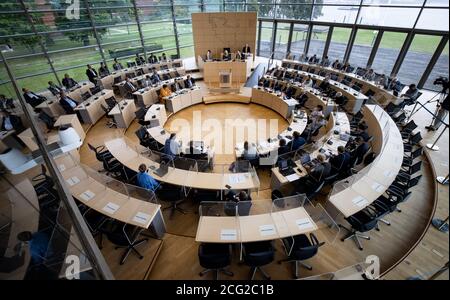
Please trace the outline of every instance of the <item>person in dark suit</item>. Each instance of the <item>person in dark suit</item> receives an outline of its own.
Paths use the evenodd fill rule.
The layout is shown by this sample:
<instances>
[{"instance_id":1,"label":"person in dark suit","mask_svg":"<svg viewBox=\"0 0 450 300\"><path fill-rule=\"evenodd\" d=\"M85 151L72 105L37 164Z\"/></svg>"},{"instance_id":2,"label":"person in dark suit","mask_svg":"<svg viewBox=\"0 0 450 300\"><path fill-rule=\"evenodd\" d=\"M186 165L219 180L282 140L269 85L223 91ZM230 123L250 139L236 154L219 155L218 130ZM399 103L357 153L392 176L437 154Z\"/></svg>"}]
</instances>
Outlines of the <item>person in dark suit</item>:
<instances>
[{"instance_id":1,"label":"person in dark suit","mask_svg":"<svg viewBox=\"0 0 450 300\"><path fill-rule=\"evenodd\" d=\"M137 89L133 83L131 82L130 78L127 77L125 82L124 87L128 94L129 93L131 94L134 93Z\"/></svg>"},{"instance_id":2,"label":"person in dark suit","mask_svg":"<svg viewBox=\"0 0 450 300\"><path fill-rule=\"evenodd\" d=\"M113 65L113 69L116 71L122 70L123 68L122 64L116 59L118 58L115 58L114 61Z\"/></svg>"},{"instance_id":3,"label":"person in dark suit","mask_svg":"<svg viewBox=\"0 0 450 300\"><path fill-rule=\"evenodd\" d=\"M279 140L279 144L278 153L279 156L289 152L289 149L287 145L286 140L282 138L282 139Z\"/></svg>"},{"instance_id":4,"label":"person in dark suit","mask_svg":"<svg viewBox=\"0 0 450 300\"><path fill-rule=\"evenodd\" d=\"M35 93L26 88L23 88L22 90L25 101L29 104L34 108L46 100L46 98Z\"/></svg>"},{"instance_id":5,"label":"person in dark suit","mask_svg":"<svg viewBox=\"0 0 450 300\"><path fill-rule=\"evenodd\" d=\"M155 56L152 52L148 58L148 62L152 64L154 64L158 62L158 60L156 56Z\"/></svg>"},{"instance_id":6,"label":"person in dark suit","mask_svg":"<svg viewBox=\"0 0 450 300\"><path fill-rule=\"evenodd\" d=\"M330 175L331 169L331 164L328 162L326 162L326 157L322 154L318 154L317 158L319 162L315 166L311 167L305 166L305 168L308 174L297 181L296 192L302 194L311 192L318 188L323 181Z\"/></svg>"},{"instance_id":7,"label":"person in dark suit","mask_svg":"<svg viewBox=\"0 0 450 300\"><path fill-rule=\"evenodd\" d=\"M108 68L105 64L106 63L102 62L100 63L100 67L98 71L98 72L100 76L100 77L104 77L109 75L110 73L109 69Z\"/></svg>"},{"instance_id":8,"label":"person in dark suit","mask_svg":"<svg viewBox=\"0 0 450 300\"><path fill-rule=\"evenodd\" d=\"M97 83L96 79L98 78L98 74L89 63L87 66L86 74L90 82L91 82L96 85Z\"/></svg>"},{"instance_id":9,"label":"person in dark suit","mask_svg":"<svg viewBox=\"0 0 450 300\"><path fill-rule=\"evenodd\" d=\"M153 73L151 77L151 79L153 83L153 84L157 84L161 82L161 79L156 69L157 68L153 68Z\"/></svg>"},{"instance_id":10,"label":"person in dark suit","mask_svg":"<svg viewBox=\"0 0 450 300\"><path fill-rule=\"evenodd\" d=\"M308 100L308 95L306 91L304 89L297 97L296 95L296 99L298 102L299 107L303 107Z\"/></svg>"},{"instance_id":11,"label":"person in dark suit","mask_svg":"<svg viewBox=\"0 0 450 300\"><path fill-rule=\"evenodd\" d=\"M330 81L329 83L330 78L328 74L319 86L319 90L320 90L325 93L327 93L330 87Z\"/></svg>"},{"instance_id":12,"label":"person in dark suit","mask_svg":"<svg viewBox=\"0 0 450 300\"><path fill-rule=\"evenodd\" d=\"M329 161L332 167L331 172L333 174L339 173L347 168L350 161L350 155L347 151L346 153L345 147L339 145L338 150L338 154L334 156L331 157Z\"/></svg>"},{"instance_id":13,"label":"person in dark suit","mask_svg":"<svg viewBox=\"0 0 450 300\"><path fill-rule=\"evenodd\" d=\"M228 200L225 204L224 207L224 211L226 215L231 216L235 216L236 214L236 208L237 206L238 215L241 216L248 216L252 205L251 200L247 193L248 192L242 191L240 192L236 195L234 192L230 191L226 196Z\"/></svg>"},{"instance_id":14,"label":"person in dark suit","mask_svg":"<svg viewBox=\"0 0 450 300\"><path fill-rule=\"evenodd\" d=\"M51 81L49 81L48 84L49 84L48 89L54 96L59 95L59 94L62 89Z\"/></svg>"},{"instance_id":15,"label":"person in dark suit","mask_svg":"<svg viewBox=\"0 0 450 300\"><path fill-rule=\"evenodd\" d=\"M350 153L350 154L353 159L356 159L357 163L356 162L357 165L363 162L364 156L368 151L369 150L369 146L367 142L365 142L363 138L359 136L355 138L356 147L357 148Z\"/></svg>"},{"instance_id":16,"label":"person in dark suit","mask_svg":"<svg viewBox=\"0 0 450 300\"><path fill-rule=\"evenodd\" d=\"M72 88L78 84L75 80L70 77L69 74L66 73L63 78L62 81L63 86L68 90Z\"/></svg>"},{"instance_id":17,"label":"person in dark suit","mask_svg":"<svg viewBox=\"0 0 450 300\"><path fill-rule=\"evenodd\" d=\"M295 151L299 149L305 144L306 144L306 140L302 137L298 131L294 131L293 135L293 139L287 144L289 151Z\"/></svg>"},{"instance_id":18,"label":"person in dark suit","mask_svg":"<svg viewBox=\"0 0 450 300\"><path fill-rule=\"evenodd\" d=\"M136 54L135 60L136 64L137 65L141 65L145 63L145 59L137 53Z\"/></svg>"},{"instance_id":19,"label":"person in dark suit","mask_svg":"<svg viewBox=\"0 0 450 300\"><path fill-rule=\"evenodd\" d=\"M0 95L0 110L9 109L15 108L14 102L12 98L7 98L5 95L1 94Z\"/></svg>"},{"instance_id":20,"label":"person in dark suit","mask_svg":"<svg viewBox=\"0 0 450 300\"><path fill-rule=\"evenodd\" d=\"M187 75L187 79L184 82L185 89L186 88L193 88L191 87L195 86L195 80L189 75Z\"/></svg>"},{"instance_id":21,"label":"person in dark suit","mask_svg":"<svg viewBox=\"0 0 450 300\"><path fill-rule=\"evenodd\" d=\"M67 94L63 91L61 91L60 94L60 100L59 102L62 107L67 114L75 114L74 108L79 104L75 100L66 95Z\"/></svg>"},{"instance_id":22,"label":"person in dark suit","mask_svg":"<svg viewBox=\"0 0 450 300\"><path fill-rule=\"evenodd\" d=\"M344 96L343 96L342 92L338 92L335 94L334 101L335 103L341 106L341 105L345 105L348 101L346 97Z\"/></svg>"},{"instance_id":23,"label":"person in dark suit","mask_svg":"<svg viewBox=\"0 0 450 300\"><path fill-rule=\"evenodd\" d=\"M310 58L308 62L310 63L314 63L313 64L317 62L318 61L320 60L318 59L316 54L315 54L311 57Z\"/></svg>"},{"instance_id":24,"label":"person in dark suit","mask_svg":"<svg viewBox=\"0 0 450 300\"><path fill-rule=\"evenodd\" d=\"M18 133L22 132L24 130L24 126L20 117L15 115L10 114L8 111L4 110L5 111L0 111L1 125L1 130L4 131L8 131L15 130L17 134Z\"/></svg>"}]
</instances>

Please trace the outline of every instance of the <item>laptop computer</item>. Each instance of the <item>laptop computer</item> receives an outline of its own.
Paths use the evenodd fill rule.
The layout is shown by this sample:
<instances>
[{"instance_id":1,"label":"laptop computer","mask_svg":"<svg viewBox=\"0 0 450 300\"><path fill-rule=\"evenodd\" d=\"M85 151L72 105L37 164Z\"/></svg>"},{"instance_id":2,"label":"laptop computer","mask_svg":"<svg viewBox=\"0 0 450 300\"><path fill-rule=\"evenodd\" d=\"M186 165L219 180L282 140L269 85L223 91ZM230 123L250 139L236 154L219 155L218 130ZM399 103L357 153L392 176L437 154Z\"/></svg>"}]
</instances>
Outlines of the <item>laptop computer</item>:
<instances>
[{"instance_id":1,"label":"laptop computer","mask_svg":"<svg viewBox=\"0 0 450 300\"><path fill-rule=\"evenodd\" d=\"M280 174L286 177L287 176L294 174L295 174L295 172L288 160L286 159L287 160L283 160L279 161L278 165Z\"/></svg>"},{"instance_id":2,"label":"laptop computer","mask_svg":"<svg viewBox=\"0 0 450 300\"><path fill-rule=\"evenodd\" d=\"M160 166L155 172L154 170L154 174L160 177L161 177L165 176L168 172L169 165L164 162L161 162Z\"/></svg>"}]
</instances>

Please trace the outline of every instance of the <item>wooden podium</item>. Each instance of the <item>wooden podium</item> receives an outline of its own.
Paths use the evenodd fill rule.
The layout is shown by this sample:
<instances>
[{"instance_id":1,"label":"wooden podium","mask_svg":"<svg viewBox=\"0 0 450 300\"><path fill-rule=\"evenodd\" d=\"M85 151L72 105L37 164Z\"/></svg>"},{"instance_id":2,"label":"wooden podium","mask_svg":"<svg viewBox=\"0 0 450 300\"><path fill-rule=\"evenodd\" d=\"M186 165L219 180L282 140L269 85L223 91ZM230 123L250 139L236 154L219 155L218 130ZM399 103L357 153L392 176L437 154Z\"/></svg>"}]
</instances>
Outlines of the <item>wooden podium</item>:
<instances>
[{"instance_id":1,"label":"wooden podium","mask_svg":"<svg viewBox=\"0 0 450 300\"><path fill-rule=\"evenodd\" d=\"M219 74L219 87L222 88L231 88L232 86L232 72L230 71L220 71Z\"/></svg>"}]
</instances>

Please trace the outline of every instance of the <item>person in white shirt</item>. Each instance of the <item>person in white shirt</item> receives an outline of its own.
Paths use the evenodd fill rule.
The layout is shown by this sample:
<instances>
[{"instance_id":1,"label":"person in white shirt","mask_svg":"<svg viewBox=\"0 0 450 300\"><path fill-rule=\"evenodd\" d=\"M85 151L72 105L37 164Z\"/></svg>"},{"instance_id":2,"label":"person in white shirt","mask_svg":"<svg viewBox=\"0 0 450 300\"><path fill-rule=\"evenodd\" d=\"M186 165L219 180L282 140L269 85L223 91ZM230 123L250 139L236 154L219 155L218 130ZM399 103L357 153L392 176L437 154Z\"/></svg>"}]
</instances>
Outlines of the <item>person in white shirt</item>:
<instances>
[{"instance_id":1,"label":"person in white shirt","mask_svg":"<svg viewBox=\"0 0 450 300\"><path fill-rule=\"evenodd\" d=\"M375 79L375 74L373 69L369 69L364 75L363 77L365 80L372 81Z\"/></svg>"},{"instance_id":2,"label":"person in white shirt","mask_svg":"<svg viewBox=\"0 0 450 300\"><path fill-rule=\"evenodd\" d=\"M305 81L304 80L303 86L307 88L312 88L313 86L313 82L311 76L308 75L308 76Z\"/></svg>"},{"instance_id":3,"label":"person in white shirt","mask_svg":"<svg viewBox=\"0 0 450 300\"><path fill-rule=\"evenodd\" d=\"M310 119L312 123L316 122L320 119L319 118L324 116L323 113L323 106L321 105L317 105L313 110L310 115Z\"/></svg>"},{"instance_id":4,"label":"person in white shirt","mask_svg":"<svg viewBox=\"0 0 450 300\"><path fill-rule=\"evenodd\" d=\"M206 56L206 61L210 61L214 59L213 58L211 50L208 50Z\"/></svg>"},{"instance_id":5,"label":"person in white shirt","mask_svg":"<svg viewBox=\"0 0 450 300\"><path fill-rule=\"evenodd\" d=\"M252 160L256 158L257 156L257 151L255 146L249 144L248 141L245 141L244 144L244 151L242 155L243 158L247 160Z\"/></svg>"}]
</instances>

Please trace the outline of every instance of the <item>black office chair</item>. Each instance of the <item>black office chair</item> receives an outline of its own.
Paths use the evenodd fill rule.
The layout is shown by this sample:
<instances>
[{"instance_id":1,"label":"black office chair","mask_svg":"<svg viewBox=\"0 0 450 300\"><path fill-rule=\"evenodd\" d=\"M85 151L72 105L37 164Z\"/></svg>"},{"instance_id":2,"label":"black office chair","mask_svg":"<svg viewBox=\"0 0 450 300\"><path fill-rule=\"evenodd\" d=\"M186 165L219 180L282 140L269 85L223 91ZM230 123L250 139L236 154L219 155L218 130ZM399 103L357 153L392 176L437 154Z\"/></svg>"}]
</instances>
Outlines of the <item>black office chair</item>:
<instances>
[{"instance_id":1,"label":"black office chair","mask_svg":"<svg viewBox=\"0 0 450 300\"><path fill-rule=\"evenodd\" d=\"M91 233L94 239L99 236L98 246L99 244L99 249L102 249L103 243L102 244L103 236L103 227L109 219L108 217L90 208L87 208L83 213L83 218Z\"/></svg>"},{"instance_id":2,"label":"black office chair","mask_svg":"<svg viewBox=\"0 0 450 300\"><path fill-rule=\"evenodd\" d=\"M355 214L347 218L346 217L347 222L351 225L351 230L341 225L338 225L343 229L350 233L341 239L341 241L345 241L349 239L354 239L354 240L358 247L362 252L363 248L358 238L364 238L362 239L370 240L369 236L362 235L361 233L367 232L373 229L378 227L378 219L373 211L371 211L370 207L365 208L367 209L362 210Z\"/></svg>"},{"instance_id":3,"label":"black office chair","mask_svg":"<svg viewBox=\"0 0 450 300\"><path fill-rule=\"evenodd\" d=\"M139 259L143 259L143 256L137 251L136 247L148 241L148 238L141 239L137 239L139 235L140 231L136 231L135 227L124 223L116 221L112 221L109 229L102 231L106 236L110 242L116 245L115 249L126 248L126 249L120 260L120 265L123 265L132 250L139 258Z\"/></svg>"},{"instance_id":4,"label":"black office chair","mask_svg":"<svg viewBox=\"0 0 450 300\"><path fill-rule=\"evenodd\" d=\"M144 107L140 107L135 113L136 118L141 126L146 126L150 125L150 121L146 121L145 118L147 111L148 110Z\"/></svg>"},{"instance_id":5,"label":"black office chair","mask_svg":"<svg viewBox=\"0 0 450 300\"><path fill-rule=\"evenodd\" d=\"M199 189L195 189L192 194L192 201L198 203L205 201L220 201L220 194L218 191L208 190Z\"/></svg>"},{"instance_id":6,"label":"black office chair","mask_svg":"<svg viewBox=\"0 0 450 300\"><path fill-rule=\"evenodd\" d=\"M43 111L40 111L38 117L41 121L43 121L46 126L48 131L54 129L54 125L56 121L55 121L53 117L52 117Z\"/></svg>"},{"instance_id":7,"label":"black office chair","mask_svg":"<svg viewBox=\"0 0 450 300\"><path fill-rule=\"evenodd\" d=\"M319 242L316 236L312 232L310 235L310 239L304 234L299 235L282 239L282 241L287 253L292 248L290 253L287 258L277 262L280 264L284 262L292 262L295 264L294 279L299 279L298 270L298 264L306 268L311 271L312 267L304 263L303 261L313 257L318 253L318 249L326 243L322 242Z\"/></svg>"},{"instance_id":8,"label":"black office chair","mask_svg":"<svg viewBox=\"0 0 450 300\"><path fill-rule=\"evenodd\" d=\"M370 207L372 208L379 222L381 222L389 226L391 226L391 223L383 218L392 212L391 207L385 204L377 199L372 203ZM375 227L377 228L375 229L379 231L379 227Z\"/></svg>"},{"instance_id":9,"label":"black office chair","mask_svg":"<svg viewBox=\"0 0 450 300\"><path fill-rule=\"evenodd\" d=\"M417 124L413 121L415 120L410 120L406 125L402 127L401 132L403 136L404 133L408 134L410 134L418 127Z\"/></svg>"},{"instance_id":10,"label":"black office chair","mask_svg":"<svg viewBox=\"0 0 450 300\"><path fill-rule=\"evenodd\" d=\"M103 172L105 171L109 173L110 172L114 173L118 171L120 164L119 162L115 160L111 153L107 150L106 150L105 146L101 146L95 147L88 143L88 148L95 153L96 159L100 162L101 162L104 168L104 169L99 171L99 172Z\"/></svg>"},{"instance_id":11,"label":"black office chair","mask_svg":"<svg viewBox=\"0 0 450 300\"><path fill-rule=\"evenodd\" d=\"M181 187L173 185L167 184L166 183L161 185L159 189L155 192L159 200L170 203L170 206L163 208L163 211L168 209L172 210L170 214L169 219L171 219L176 211L178 211L183 214L186 214L186 211L179 207L179 204L183 202L184 200L183 192Z\"/></svg>"},{"instance_id":12,"label":"black office chair","mask_svg":"<svg viewBox=\"0 0 450 300\"><path fill-rule=\"evenodd\" d=\"M110 97L106 99L105 100L106 104L108 105L108 109L109 111L113 109L117 104L117 102L114 96Z\"/></svg>"},{"instance_id":13,"label":"black office chair","mask_svg":"<svg viewBox=\"0 0 450 300\"><path fill-rule=\"evenodd\" d=\"M423 147L420 147L410 153L409 155L407 154L406 153L403 159L402 166L403 167L411 167L413 164L415 159L423 155Z\"/></svg>"},{"instance_id":14,"label":"black office chair","mask_svg":"<svg viewBox=\"0 0 450 300\"><path fill-rule=\"evenodd\" d=\"M93 95L97 94L97 93L101 92L102 88L103 87L98 86L94 86L96 87L90 88L90 93Z\"/></svg>"},{"instance_id":15,"label":"black office chair","mask_svg":"<svg viewBox=\"0 0 450 300\"><path fill-rule=\"evenodd\" d=\"M106 117L109 119L106 125L107 126L110 128L115 127L117 128L117 123L114 122L114 116L110 116L109 113L111 111L102 104L100 104L101 108L105 113Z\"/></svg>"},{"instance_id":16,"label":"black office chair","mask_svg":"<svg viewBox=\"0 0 450 300\"><path fill-rule=\"evenodd\" d=\"M325 184L325 180L321 180L321 182L316 185L312 190L308 191L307 190L306 196L309 200L313 201L320 192L324 186Z\"/></svg>"},{"instance_id":17,"label":"black office chair","mask_svg":"<svg viewBox=\"0 0 450 300\"><path fill-rule=\"evenodd\" d=\"M269 280L272 278L266 273L265 273L262 267L274 261L274 249L271 241L263 241L265 242L260 242L246 243L242 245L243 259L245 264L251 267L251 271L250 272L251 276L251 280L253 280L258 269L261 272L265 279Z\"/></svg>"},{"instance_id":18,"label":"black office chair","mask_svg":"<svg viewBox=\"0 0 450 300\"><path fill-rule=\"evenodd\" d=\"M214 280L218 280L218 274L221 272L229 276L233 276L233 273L224 269L229 266L231 262L230 244L225 244L201 243L198 249L199 263L205 270L201 271L198 275L202 276L211 271L215 272L214 273Z\"/></svg>"},{"instance_id":19,"label":"black office chair","mask_svg":"<svg viewBox=\"0 0 450 300\"><path fill-rule=\"evenodd\" d=\"M403 181L410 180L414 174L415 174L421 170L422 165L422 161L418 161L418 162L410 166L404 166L399 172L397 176L398 179Z\"/></svg>"},{"instance_id":20,"label":"black office chair","mask_svg":"<svg viewBox=\"0 0 450 300\"><path fill-rule=\"evenodd\" d=\"M421 141L422 140L421 133L419 132L415 133L417 134L412 135L406 143L404 143L404 152L410 152L414 151L414 147L418 145Z\"/></svg>"},{"instance_id":21,"label":"black office chair","mask_svg":"<svg viewBox=\"0 0 450 300\"><path fill-rule=\"evenodd\" d=\"M402 112L400 115L392 118L397 125L401 125L406 119L407 117L405 112Z\"/></svg>"},{"instance_id":22,"label":"black office chair","mask_svg":"<svg viewBox=\"0 0 450 300\"><path fill-rule=\"evenodd\" d=\"M46 207L52 204L59 198L57 192L54 188L54 182L52 178L47 174L47 170L45 165L41 163L41 173L33 177L31 181L32 181L33 186L36 193L39 198L40 207Z\"/></svg>"},{"instance_id":23,"label":"black office chair","mask_svg":"<svg viewBox=\"0 0 450 300\"><path fill-rule=\"evenodd\" d=\"M389 102L387 106L386 105L385 110L391 117L396 115L402 108L401 105L396 105L392 102Z\"/></svg>"},{"instance_id":24,"label":"black office chair","mask_svg":"<svg viewBox=\"0 0 450 300\"><path fill-rule=\"evenodd\" d=\"M83 101L87 100L88 99L92 96L90 92L88 91L84 92L86 93L81 94L81 97Z\"/></svg>"}]
</instances>

